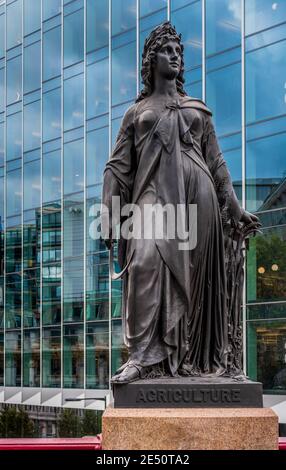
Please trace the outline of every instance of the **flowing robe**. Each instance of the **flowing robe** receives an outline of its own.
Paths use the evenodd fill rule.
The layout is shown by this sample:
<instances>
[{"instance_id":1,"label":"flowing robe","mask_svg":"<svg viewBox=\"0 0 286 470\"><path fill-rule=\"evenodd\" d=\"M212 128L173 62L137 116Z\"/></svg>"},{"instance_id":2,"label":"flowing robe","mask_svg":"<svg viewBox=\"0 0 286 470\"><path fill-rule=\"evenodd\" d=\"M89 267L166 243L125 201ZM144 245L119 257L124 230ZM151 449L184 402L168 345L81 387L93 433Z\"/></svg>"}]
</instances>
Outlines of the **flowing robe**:
<instances>
[{"instance_id":1,"label":"flowing robe","mask_svg":"<svg viewBox=\"0 0 286 470\"><path fill-rule=\"evenodd\" d=\"M231 179L217 141L210 111L202 101L187 96L155 108L148 99L131 106L124 116L115 147L105 170L102 202L111 210L111 196L120 194L121 204L130 203L136 204L143 210L145 204L181 204L187 208L189 204L197 204L197 245L192 251L179 249L180 238L169 239L164 232L164 238L119 240L119 257L122 265L131 259L123 286L123 323L124 339L129 351L130 358L142 366L150 366L165 361L171 374L175 374L183 363L187 363L192 369L208 373L227 368L227 335L226 280L223 230L221 216L226 216L236 223L240 220L242 212L232 186Z\"/></svg>"}]
</instances>

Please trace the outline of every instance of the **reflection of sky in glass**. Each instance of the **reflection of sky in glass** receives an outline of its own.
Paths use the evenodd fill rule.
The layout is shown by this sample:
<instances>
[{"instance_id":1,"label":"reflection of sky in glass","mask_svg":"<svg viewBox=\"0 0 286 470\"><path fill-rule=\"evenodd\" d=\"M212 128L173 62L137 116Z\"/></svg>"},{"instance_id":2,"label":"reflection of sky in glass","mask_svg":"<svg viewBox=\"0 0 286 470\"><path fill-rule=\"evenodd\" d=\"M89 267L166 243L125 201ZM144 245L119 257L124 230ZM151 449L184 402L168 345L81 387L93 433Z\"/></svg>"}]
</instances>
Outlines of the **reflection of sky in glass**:
<instances>
[{"instance_id":1,"label":"reflection of sky in glass","mask_svg":"<svg viewBox=\"0 0 286 470\"><path fill-rule=\"evenodd\" d=\"M29 46L24 49L24 93L28 93L32 91L40 88L41 74L41 43L37 42Z\"/></svg>"},{"instance_id":2,"label":"reflection of sky in glass","mask_svg":"<svg viewBox=\"0 0 286 470\"><path fill-rule=\"evenodd\" d=\"M18 0L15 2L7 5L7 21L6 38L7 44L6 43L7 50L22 43L22 0Z\"/></svg>"},{"instance_id":3,"label":"reflection of sky in glass","mask_svg":"<svg viewBox=\"0 0 286 470\"><path fill-rule=\"evenodd\" d=\"M43 36L43 80L47 80L53 77L60 75L61 71L61 28L60 26L47 31Z\"/></svg>"},{"instance_id":4,"label":"reflection of sky in glass","mask_svg":"<svg viewBox=\"0 0 286 470\"><path fill-rule=\"evenodd\" d=\"M22 145L22 114L21 112L7 117L6 143L6 156L7 160L11 160L16 158L21 157Z\"/></svg>"},{"instance_id":5,"label":"reflection of sky in glass","mask_svg":"<svg viewBox=\"0 0 286 470\"><path fill-rule=\"evenodd\" d=\"M7 77L6 85L7 93L7 105L17 101L21 100L22 96L22 55L14 58L8 61L7 62L7 71L6 69Z\"/></svg>"},{"instance_id":6,"label":"reflection of sky in glass","mask_svg":"<svg viewBox=\"0 0 286 470\"><path fill-rule=\"evenodd\" d=\"M97 184L102 182L103 177L103 173L105 165L108 159L109 146L108 133L108 127L96 130L87 134L87 185Z\"/></svg>"},{"instance_id":7,"label":"reflection of sky in glass","mask_svg":"<svg viewBox=\"0 0 286 470\"><path fill-rule=\"evenodd\" d=\"M60 199L61 195L61 151L55 151L43 155L43 194L43 203L44 203Z\"/></svg>"},{"instance_id":8,"label":"reflection of sky in glass","mask_svg":"<svg viewBox=\"0 0 286 470\"><path fill-rule=\"evenodd\" d=\"M108 112L109 95L108 78L108 67L109 63L108 59L105 59L101 61L90 65L87 69L87 119L103 114Z\"/></svg>"},{"instance_id":9,"label":"reflection of sky in glass","mask_svg":"<svg viewBox=\"0 0 286 470\"><path fill-rule=\"evenodd\" d=\"M84 85L83 74L80 74L64 81L64 130L68 130L83 125L84 101Z\"/></svg>"},{"instance_id":10,"label":"reflection of sky in glass","mask_svg":"<svg viewBox=\"0 0 286 470\"><path fill-rule=\"evenodd\" d=\"M206 0L206 51L207 55L213 54L226 49L239 45L241 41L241 0Z\"/></svg>"},{"instance_id":11,"label":"reflection of sky in glass","mask_svg":"<svg viewBox=\"0 0 286 470\"><path fill-rule=\"evenodd\" d=\"M112 0L112 36L125 31L136 26L136 0Z\"/></svg>"},{"instance_id":12,"label":"reflection of sky in glass","mask_svg":"<svg viewBox=\"0 0 286 470\"><path fill-rule=\"evenodd\" d=\"M246 119L247 123L286 113L286 75L281 72L286 71L286 40L246 54Z\"/></svg>"},{"instance_id":13,"label":"reflection of sky in glass","mask_svg":"<svg viewBox=\"0 0 286 470\"><path fill-rule=\"evenodd\" d=\"M43 94L43 141L46 141L60 137L61 133L61 87L51 91Z\"/></svg>"},{"instance_id":14,"label":"reflection of sky in glass","mask_svg":"<svg viewBox=\"0 0 286 470\"><path fill-rule=\"evenodd\" d=\"M4 107L5 99L4 101L5 95L5 90L4 92L5 82L5 69L3 68L1 69L0 70L0 113L4 111Z\"/></svg>"},{"instance_id":15,"label":"reflection of sky in glass","mask_svg":"<svg viewBox=\"0 0 286 470\"><path fill-rule=\"evenodd\" d=\"M87 0L87 52L100 48L108 44L109 32L109 25L108 21L109 17L109 10L108 12L109 0Z\"/></svg>"},{"instance_id":16,"label":"reflection of sky in glass","mask_svg":"<svg viewBox=\"0 0 286 470\"><path fill-rule=\"evenodd\" d=\"M36 0L24 0L24 35L27 35L39 29L40 29L41 13L41 2Z\"/></svg>"},{"instance_id":17,"label":"reflection of sky in glass","mask_svg":"<svg viewBox=\"0 0 286 470\"><path fill-rule=\"evenodd\" d=\"M112 51L112 104L116 105L120 103L134 99L136 95L136 43L132 41L132 43L116 49Z\"/></svg>"},{"instance_id":18,"label":"reflection of sky in glass","mask_svg":"<svg viewBox=\"0 0 286 470\"><path fill-rule=\"evenodd\" d=\"M263 138L247 143L246 152L246 167L247 189L248 210L258 210L261 205L269 194L277 187L286 176L285 147L286 149L286 134L281 134L279 135Z\"/></svg>"},{"instance_id":19,"label":"reflection of sky in glass","mask_svg":"<svg viewBox=\"0 0 286 470\"><path fill-rule=\"evenodd\" d=\"M84 11L85 10L81 9L77 11L64 17L64 67L69 66L83 60L84 48Z\"/></svg>"},{"instance_id":20,"label":"reflection of sky in glass","mask_svg":"<svg viewBox=\"0 0 286 470\"><path fill-rule=\"evenodd\" d=\"M41 104L39 100L35 102L30 104L24 107L24 152L26 152L34 149L40 147L41 137Z\"/></svg>"},{"instance_id":21,"label":"reflection of sky in glass","mask_svg":"<svg viewBox=\"0 0 286 470\"><path fill-rule=\"evenodd\" d=\"M78 140L72 142L66 143L64 147L64 193L68 194L80 191L83 189L83 181L84 177L83 164L84 158L83 153L84 149L83 144L83 140Z\"/></svg>"},{"instance_id":22,"label":"reflection of sky in glass","mask_svg":"<svg viewBox=\"0 0 286 470\"><path fill-rule=\"evenodd\" d=\"M42 0L43 8L43 18L44 20L49 18L57 14L61 11L61 0Z\"/></svg>"},{"instance_id":23,"label":"reflection of sky in glass","mask_svg":"<svg viewBox=\"0 0 286 470\"><path fill-rule=\"evenodd\" d=\"M7 217L13 216L21 213L22 199L22 173L21 169L19 169L11 172L7 172L7 177L6 175L7 180L6 187L7 193L10 197L6 198L7 214L6 212Z\"/></svg>"},{"instance_id":24,"label":"reflection of sky in glass","mask_svg":"<svg viewBox=\"0 0 286 470\"><path fill-rule=\"evenodd\" d=\"M0 123L0 165L1 167L4 163L4 123Z\"/></svg>"},{"instance_id":25,"label":"reflection of sky in glass","mask_svg":"<svg viewBox=\"0 0 286 470\"><path fill-rule=\"evenodd\" d=\"M167 8L167 0L156 0L154 3L154 0L140 0L140 9L139 13L141 17L152 13L158 10L163 8Z\"/></svg>"},{"instance_id":26,"label":"reflection of sky in glass","mask_svg":"<svg viewBox=\"0 0 286 470\"><path fill-rule=\"evenodd\" d=\"M1 15L0 16L0 57L3 57L5 53L5 15L3 14Z\"/></svg>"},{"instance_id":27,"label":"reflection of sky in glass","mask_svg":"<svg viewBox=\"0 0 286 470\"><path fill-rule=\"evenodd\" d=\"M28 210L34 208L40 207L41 183L41 178L40 173L41 169L40 160L38 160L24 165L24 210Z\"/></svg>"},{"instance_id":28,"label":"reflection of sky in glass","mask_svg":"<svg viewBox=\"0 0 286 470\"><path fill-rule=\"evenodd\" d=\"M249 0L245 2L245 14L246 20L245 29L247 35L264 29L272 26L286 20L286 4L285 0L280 0L276 2L272 0Z\"/></svg>"},{"instance_id":29,"label":"reflection of sky in glass","mask_svg":"<svg viewBox=\"0 0 286 470\"><path fill-rule=\"evenodd\" d=\"M214 116L216 130L218 135L222 135L234 132L239 131L241 127L241 65L239 62L238 64L234 64L207 74L206 81L206 89L207 103L213 112Z\"/></svg>"},{"instance_id":30,"label":"reflection of sky in glass","mask_svg":"<svg viewBox=\"0 0 286 470\"><path fill-rule=\"evenodd\" d=\"M201 8L201 1L200 1L173 12L171 15L171 20L178 32L182 34L182 41L184 45L184 54L185 68L187 69L193 67L202 63L202 31Z\"/></svg>"}]
</instances>

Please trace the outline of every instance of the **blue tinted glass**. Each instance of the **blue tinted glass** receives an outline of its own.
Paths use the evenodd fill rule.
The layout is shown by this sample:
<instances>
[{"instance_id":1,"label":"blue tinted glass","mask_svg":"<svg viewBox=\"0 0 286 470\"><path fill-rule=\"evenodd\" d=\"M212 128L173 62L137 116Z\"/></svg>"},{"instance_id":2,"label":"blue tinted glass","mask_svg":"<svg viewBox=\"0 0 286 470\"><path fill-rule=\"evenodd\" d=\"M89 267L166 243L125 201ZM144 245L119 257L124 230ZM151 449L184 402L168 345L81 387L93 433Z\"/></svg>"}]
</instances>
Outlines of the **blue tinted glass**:
<instances>
[{"instance_id":1,"label":"blue tinted glass","mask_svg":"<svg viewBox=\"0 0 286 470\"><path fill-rule=\"evenodd\" d=\"M6 143L7 146L6 151L7 152L6 156L7 160L10 160L21 157L22 147L22 114L21 112L7 117Z\"/></svg>"},{"instance_id":2,"label":"blue tinted glass","mask_svg":"<svg viewBox=\"0 0 286 470\"><path fill-rule=\"evenodd\" d=\"M241 126L241 64L239 63L208 73L206 79L206 89L207 103L213 112L217 134L222 135L234 132L240 130Z\"/></svg>"},{"instance_id":3,"label":"blue tinted glass","mask_svg":"<svg viewBox=\"0 0 286 470\"><path fill-rule=\"evenodd\" d=\"M241 0L231 0L233 1L225 0L206 0L206 51L207 55L215 53L241 44Z\"/></svg>"},{"instance_id":4,"label":"blue tinted glass","mask_svg":"<svg viewBox=\"0 0 286 470\"><path fill-rule=\"evenodd\" d=\"M32 209L33 208L37 208L40 206L41 184L41 173L40 175L41 169L40 160L37 160L30 163L24 165L24 210Z\"/></svg>"},{"instance_id":5,"label":"blue tinted glass","mask_svg":"<svg viewBox=\"0 0 286 470\"><path fill-rule=\"evenodd\" d=\"M103 178L103 173L105 165L108 159L109 147L108 129L106 126L105 128L96 130L87 134L87 185L91 185L101 183Z\"/></svg>"},{"instance_id":6,"label":"blue tinted glass","mask_svg":"<svg viewBox=\"0 0 286 470\"><path fill-rule=\"evenodd\" d=\"M7 42L6 46L8 50L9 49L17 45L21 44L22 40L22 0L18 0L11 4L7 5L7 23L6 38Z\"/></svg>"},{"instance_id":7,"label":"blue tinted glass","mask_svg":"<svg viewBox=\"0 0 286 470\"><path fill-rule=\"evenodd\" d=\"M66 67L75 63L79 62L83 60L84 48L84 10L82 9L64 17L64 66Z\"/></svg>"},{"instance_id":8,"label":"blue tinted glass","mask_svg":"<svg viewBox=\"0 0 286 470\"><path fill-rule=\"evenodd\" d=\"M109 7L108 9L109 0L87 0L87 52L100 48L108 44L109 30L108 22L109 20Z\"/></svg>"},{"instance_id":9,"label":"blue tinted glass","mask_svg":"<svg viewBox=\"0 0 286 470\"><path fill-rule=\"evenodd\" d=\"M81 258L77 260L81 263L83 262L84 236L84 204L83 193L78 193L76 194L65 197L64 204L64 220L63 243L64 257L66 258L77 257ZM66 263L66 271L68 266ZM83 290L82 293L83 296Z\"/></svg>"},{"instance_id":10,"label":"blue tinted glass","mask_svg":"<svg viewBox=\"0 0 286 470\"><path fill-rule=\"evenodd\" d=\"M74 193L83 190L84 168L84 151L83 140L78 140L65 144L64 149L64 193L67 194Z\"/></svg>"},{"instance_id":11,"label":"blue tinted glass","mask_svg":"<svg viewBox=\"0 0 286 470\"><path fill-rule=\"evenodd\" d=\"M155 0L140 0L140 15L141 17L152 13L160 9L168 7L167 6L167 0L156 0L156 2L153 1Z\"/></svg>"},{"instance_id":12,"label":"blue tinted glass","mask_svg":"<svg viewBox=\"0 0 286 470\"><path fill-rule=\"evenodd\" d=\"M24 35L27 35L39 29L40 29L41 15L41 1L37 0L24 0Z\"/></svg>"},{"instance_id":13,"label":"blue tinted glass","mask_svg":"<svg viewBox=\"0 0 286 470\"><path fill-rule=\"evenodd\" d=\"M109 61L106 59L99 62L95 63L91 65L87 68L87 119L103 114L108 112L109 95L108 82L108 67Z\"/></svg>"},{"instance_id":14,"label":"blue tinted glass","mask_svg":"<svg viewBox=\"0 0 286 470\"><path fill-rule=\"evenodd\" d=\"M136 0L112 0L112 34L115 35L122 32L135 27L136 25Z\"/></svg>"},{"instance_id":15,"label":"blue tinted glass","mask_svg":"<svg viewBox=\"0 0 286 470\"><path fill-rule=\"evenodd\" d=\"M44 33L43 38L43 79L44 81L57 76L61 75L61 27L59 26Z\"/></svg>"},{"instance_id":16,"label":"blue tinted glass","mask_svg":"<svg viewBox=\"0 0 286 470\"><path fill-rule=\"evenodd\" d=\"M246 118L248 123L285 113L285 77L282 71L286 70L286 53L285 55L286 40L246 54Z\"/></svg>"},{"instance_id":17,"label":"blue tinted glass","mask_svg":"<svg viewBox=\"0 0 286 470\"><path fill-rule=\"evenodd\" d=\"M20 168L18 170L7 172L6 180L6 190L9 197L6 199L7 217L13 216L21 213L22 205L22 172Z\"/></svg>"},{"instance_id":18,"label":"blue tinted glass","mask_svg":"<svg viewBox=\"0 0 286 470\"><path fill-rule=\"evenodd\" d=\"M26 152L40 147L41 137L41 105L40 101L36 101L24 107L24 152Z\"/></svg>"},{"instance_id":19,"label":"blue tinted glass","mask_svg":"<svg viewBox=\"0 0 286 470\"><path fill-rule=\"evenodd\" d=\"M246 189L247 209L251 211L260 210L270 210L278 207L285 206L285 202L283 198L285 183L286 166L285 157L286 134L280 134L248 142L246 148L246 179L247 187Z\"/></svg>"},{"instance_id":20,"label":"blue tinted glass","mask_svg":"<svg viewBox=\"0 0 286 470\"><path fill-rule=\"evenodd\" d=\"M1 167L4 163L4 123L1 123L0 126L0 165Z\"/></svg>"},{"instance_id":21,"label":"blue tinted glass","mask_svg":"<svg viewBox=\"0 0 286 470\"><path fill-rule=\"evenodd\" d=\"M186 90L187 95L197 98L202 99L202 82L200 81L195 83L189 83L191 84L186 83L184 86L185 92Z\"/></svg>"},{"instance_id":22,"label":"blue tinted glass","mask_svg":"<svg viewBox=\"0 0 286 470\"><path fill-rule=\"evenodd\" d=\"M187 5L188 4L194 1L195 0L170 0L171 8L171 12L176 9L180 8Z\"/></svg>"},{"instance_id":23,"label":"blue tinted glass","mask_svg":"<svg viewBox=\"0 0 286 470\"><path fill-rule=\"evenodd\" d=\"M250 34L264 29L275 25L285 20L286 16L286 1L281 1L275 2L272 0L246 0L245 5L245 11L246 25L245 23L246 34Z\"/></svg>"},{"instance_id":24,"label":"blue tinted glass","mask_svg":"<svg viewBox=\"0 0 286 470\"><path fill-rule=\"evenodd\" d=\"M68 130L83 125L84 101L84 84L83 75L81 74L64 81L64 130Z\"/></svg>"},{"instance_id":25,"label":"blue tinted glass","mask_svg":"<svg viewBox=\"0 0 286 470\"><path fill-rule=\"evenodd\" d=\"M136 43L132 41L132 43L116 49L112 51L112 104L114 105L134 99L136 95Z\"/></svg>"},{"instance_id":26,"label":"blue tinted glass","mask_svg":"<svg viewBox=\"0 0 286 470\"><path fill-rule=\"evenodd\" d=\"M22 56L19 56L7 61L7 81L6 85L7 91L7 104L10 104L14 102L19 101L22 97Z\"/></svg>"},{"instance_id":27,"label":"blue tinted glass","mask_svg":"<svg viewBox=\"0 0 286 470\"><path fill-rule=\"evenodd\" d=\"M0 70L0 113L4 111L5 95L4 87L5 85L5 69L3 68L1 69Z\"/></svg>"},{"instance_id":28,"label":"blue tinted glass","mask_svg":"<svg viewBox=\"0 0 286 470\"><path fill-rule=\"evenodd\" d=\"M60 13L61 9L61 0L42 0L43 2L43 19L45 20Z\"/></svg>"},{"instance_id":29,"label":"blue tinted glass","mask_svg":"<svg viewBox=\"0 0 286 470\"><path fill-rule=\"evenodd\" d=\"M184 45L184 60L186 69L193 67L202 63L202 38L201 1L187 6L172 13L171 19L178 32L182 33L182 41Z\"/></svg>"},{"instance_id":30,"label":"blue tinted glass","mask_svg":"<svg viewBox=\"0 0 286 470\"><path fill-rule=\"evenodd\" d=\"M41 44L42 43L38 42L24 48L24 93L28 93L32 91L40 88L41 78Z\"/></svg>"},{"instance_id":31,"label":"blue tinted glass","mask_svg":"<svg viewBox=\"0 0 286 470\"><path fill-rule=\"evenodd\" d=\"M5 15L3 14L1 15L0 16L0 58L4 56L5 54Z\"/></svg>"},{"instance_id":32,"label":"blue tinted glass","mask_svg":"<svg viewBox=\"0 0 286 470\"><path fill-rule=\"evenodd\" d=\"M48 141L60 137L61 133L61 90L62 89L58 88L49 92L48 92L43 95L43 141Z\"/></svg>"},{"instance_id":33,"label":"blue tinted glass","mask_svg":"<svg viewBox=\"0 0 286 470\"><path fill-rule=\"evenodd\" d=\"M1 233L3 229L4 217L4 177L0 178L0 233ZM3 248L2 244L2 240L1 242L1 252ZM1 268L1 276L2 274L2 269L4 268ZM0 285L1 283L1 278L0 280ZM1 290L2 286L2 284L0 288ZM0 324L1 326L1 322L0 320Z\"/></svg>"},{"instance_id":34,"label":"blue tinted glass","mask_svg":"<svg viewBox=\"0 0 286 470\"><path fill-rule=\"evenodd\" d=\"M55 151L43 155L43 197L43 203L52 201L60 199L61 195L61 151Z\"/></svg>"}]
</instances>

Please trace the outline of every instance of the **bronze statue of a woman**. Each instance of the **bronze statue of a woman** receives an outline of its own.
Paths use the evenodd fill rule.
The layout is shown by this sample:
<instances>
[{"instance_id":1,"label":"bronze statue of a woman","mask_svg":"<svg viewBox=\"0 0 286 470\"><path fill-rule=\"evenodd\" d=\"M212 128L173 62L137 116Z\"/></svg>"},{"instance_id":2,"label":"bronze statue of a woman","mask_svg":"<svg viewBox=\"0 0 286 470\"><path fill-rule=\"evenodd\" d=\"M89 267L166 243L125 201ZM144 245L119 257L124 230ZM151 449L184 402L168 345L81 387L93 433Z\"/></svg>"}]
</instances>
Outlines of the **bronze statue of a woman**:
<instances>
[{"instance_id":1,"label":"bronze statue of a woman","mask_svg":"<svg viewBox=\"0 0 286 470\"><path fill-rule=\"evenodd\" d=\"M179 250L179 238L146 239L142 237L119 240L119 256L122 266L127 265L123 280L123 320L124 340L129 352L129 360L113 375L112 382L127 383L162 371L170 375L224 374L231 369L240 373L240 355L231 351L241 340L239 316L242 280L241 241L247 232L258 230L258 218L242 209L236 197L228 170L217 141L210 110L201 100L187 96L183 87L184 64L181 37L170 23L166 22L154 29L145 41L142 64L142 78L144 87L136 102L125 113L113 152L105 170L102 202L108 209L111 218L112 196L120 196L121 204L135 203L143 210L145 204L197 205L197 244L193 250ZM112 244L111 235L105 239L109 249Z\"/></svg>"}]
</instances>

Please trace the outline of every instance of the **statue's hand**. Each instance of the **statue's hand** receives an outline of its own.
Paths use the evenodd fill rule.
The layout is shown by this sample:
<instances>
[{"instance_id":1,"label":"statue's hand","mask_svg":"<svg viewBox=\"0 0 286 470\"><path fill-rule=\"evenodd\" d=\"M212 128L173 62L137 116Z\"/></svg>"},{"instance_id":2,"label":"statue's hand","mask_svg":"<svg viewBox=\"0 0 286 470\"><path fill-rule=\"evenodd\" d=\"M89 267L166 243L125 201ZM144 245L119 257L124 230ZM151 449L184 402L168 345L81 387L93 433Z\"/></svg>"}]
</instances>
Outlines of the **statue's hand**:
<instances>
[{"instance_id":1,"label":"statue's hand","mask_svg":"<svg viewBox=\"0 0 286 470\"><path fill-rule=\"evenodd\" d=\"M244 226L244 232L249 234L251 233L255 235L257 232L261 233L259 229L262 225L259 218L255 215L245 210L244 210L240 220L240 222L242 222Z\"/></svg>"}]
</instances>

